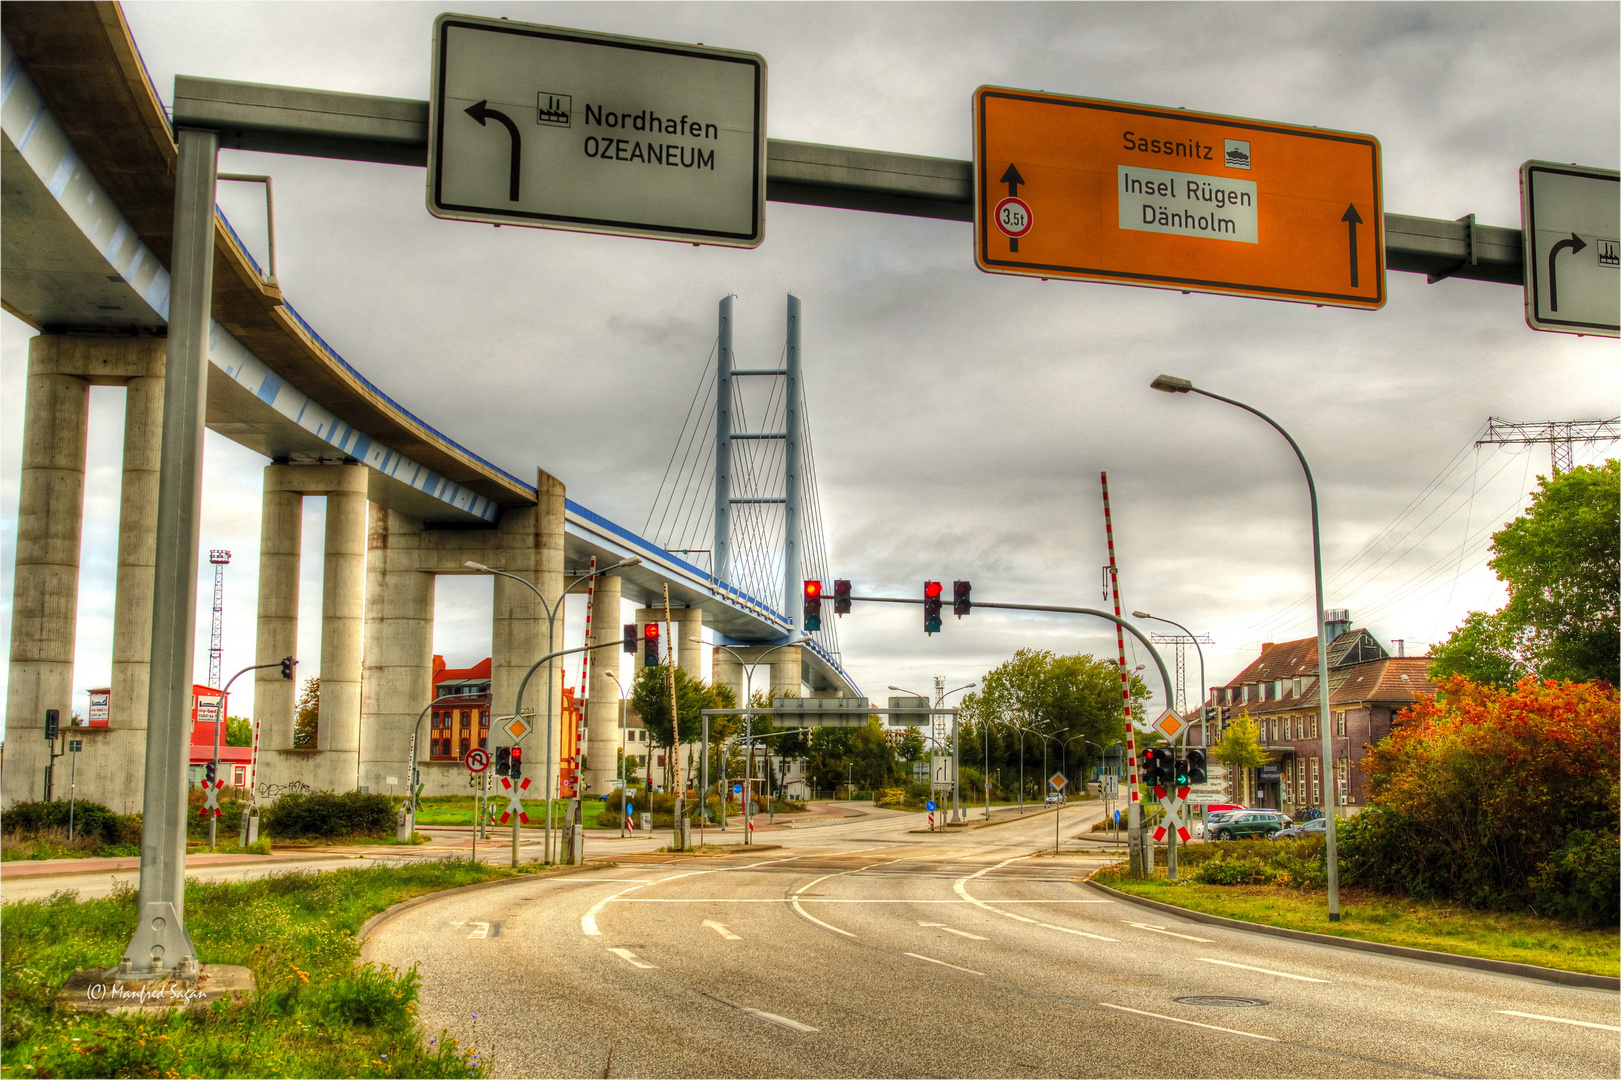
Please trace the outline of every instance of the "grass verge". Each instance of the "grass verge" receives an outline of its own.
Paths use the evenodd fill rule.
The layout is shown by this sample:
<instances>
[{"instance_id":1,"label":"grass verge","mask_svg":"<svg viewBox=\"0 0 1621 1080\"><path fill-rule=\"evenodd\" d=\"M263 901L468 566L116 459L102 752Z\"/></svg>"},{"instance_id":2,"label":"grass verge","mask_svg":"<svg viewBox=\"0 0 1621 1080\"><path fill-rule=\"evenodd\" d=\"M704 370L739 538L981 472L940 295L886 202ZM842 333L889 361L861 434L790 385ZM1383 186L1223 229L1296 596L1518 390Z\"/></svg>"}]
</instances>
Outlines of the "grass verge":
<instances>
[{"instance_id":1,"label":"grass verge","mask_svg":"<svg viewBox=\"0 0 1621 1080\"><path fill-rule=\"evenodd\" d=\"M258 988L248 1000L192 1011L117 1015L72 1013L54 1006L54 993L75 970L115 965L134 930L138 895L131 887L104 899L79 901L75 892L62 891L43 901L7 903L0 910L0 1059L6 1076L136 1076L465 1077L486 1075L480 1052L443 1035L425 1037L415 1023L418 975L373 965L359 966L356 933L367 918L399 901L430 892L526 872L447 860L397 868L377 866L326 873L292 873L247 882L187 883L187 924L203 963L241 964L253 970Z\"/></svg>"},{"instance_id":2,"label":"grass verge","mask_svg":"<svg viewBox=\"0 0 1621 1080\"><path fill-rule=\"evenodd\" d=\"M469 795L425 797L421 800L415 824L420 826L472 826L476 820L475 798ZM582 802L582 821L585 828L597 828L605 806L600 800L592 799ZM543 799L523 800L523 805L531 820L521 828L544 828L545 822ZM552 818L554 826L561 825L565 818L569 800L553 800ZM487 804L494 812L493 822L506 807L505 797L492 793Z\"/></svg>"},{"instance_id":3,"label":"grass verge","mask_svg":"<svg viewBox=\"0 0 1621 1080\"><path fill-rule=\"evenodd\" d=\"M1321 889L1271 885L1217 885L1183 881L1171 883L1162 876L1132 881L1120 865L1100 871L1095 880L1116 890L1198 911L1256 923L1349 938L1614 977L1621 973L1621 950L1614 930L1585 930L1534 914L1479 911L1350 888L1341 887L1341 922L1328 922L1326 895Z\"/></svg>"}]
</instances>

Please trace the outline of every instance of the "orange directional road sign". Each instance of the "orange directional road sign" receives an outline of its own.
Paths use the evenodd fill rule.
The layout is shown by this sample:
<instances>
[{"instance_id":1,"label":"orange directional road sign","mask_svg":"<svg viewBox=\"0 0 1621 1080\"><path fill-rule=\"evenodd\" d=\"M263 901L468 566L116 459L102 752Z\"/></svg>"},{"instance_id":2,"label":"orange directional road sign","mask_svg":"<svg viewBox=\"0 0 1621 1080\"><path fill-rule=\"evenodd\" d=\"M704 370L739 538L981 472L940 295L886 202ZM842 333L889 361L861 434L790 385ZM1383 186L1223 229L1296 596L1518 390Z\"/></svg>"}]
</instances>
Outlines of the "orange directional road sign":
<instances>
[{"instance_id":1,"label":"orange directional road sign","mask_svg":"<svg viewBox=\"0 0 1621 1080\"><path fill-rule=\"evenodd\" d=\"M1097 281L1376 309L1385 303L1380 148L1372 136L1148 106L981 86L975 94L976 263L987 272Z\"/></svg>"}]
</instances>

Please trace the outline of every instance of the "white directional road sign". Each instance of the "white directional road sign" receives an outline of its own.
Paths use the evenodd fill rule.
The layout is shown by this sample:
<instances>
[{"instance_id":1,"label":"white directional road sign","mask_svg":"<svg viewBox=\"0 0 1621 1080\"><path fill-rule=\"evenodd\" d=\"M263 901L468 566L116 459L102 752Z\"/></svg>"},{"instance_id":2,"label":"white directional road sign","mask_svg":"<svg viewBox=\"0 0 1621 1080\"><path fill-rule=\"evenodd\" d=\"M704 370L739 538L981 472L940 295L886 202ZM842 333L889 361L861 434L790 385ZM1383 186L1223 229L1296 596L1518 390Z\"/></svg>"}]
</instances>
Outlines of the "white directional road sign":
<instances>
[{"instance_id":1,"label":"white directional road sign","mask_svg":"<svg viewBox=\"0 0 1621 1080\"><path fill-rule=\"evenodd\" d=\"M435 22L429 125L427 206L431 214L446 218L752 247L764 239L766 62L757 54L443 13Z\"/></svg>"},{"instance_id":2,"label":"white directional road sign","mask_svg":"<svg viewBox=\"0 0 1621 1080\"><path fill-rule=\"evenodd\" d=\"M1521 166L1522 221L1524 248L1526 320L1532 329L1616 337L1621 331L1621 211L1621 173L1611 170L1530 160Z\"/></svg>"}]
</instances>

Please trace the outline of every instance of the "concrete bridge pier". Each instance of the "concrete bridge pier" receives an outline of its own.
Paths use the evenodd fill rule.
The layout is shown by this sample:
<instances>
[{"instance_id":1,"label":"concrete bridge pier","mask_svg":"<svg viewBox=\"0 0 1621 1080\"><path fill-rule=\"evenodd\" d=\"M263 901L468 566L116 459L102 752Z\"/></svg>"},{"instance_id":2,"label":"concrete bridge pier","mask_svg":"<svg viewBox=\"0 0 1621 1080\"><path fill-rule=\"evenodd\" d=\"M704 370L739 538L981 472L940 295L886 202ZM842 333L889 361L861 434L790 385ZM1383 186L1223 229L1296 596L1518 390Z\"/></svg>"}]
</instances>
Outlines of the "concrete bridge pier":
<instances>
[{"instance_id":1,"label":"concrete bridge pier","mask_svg":"<svg viewBox=\"0 0 1621 1080\"><path fill-rule=\"evenodd\" d=\"M388 776L397 779L393 791L402 792L408 782L412 728L432 697L432 639L434 620L435 575L420 570L420 555L424 534L422 523L378 504L371 504L367 551L361 741L361 784L373 792L389 792ZM418 750L420 759L427 760L432 717L422 721Z\"/></svg>"},{"instance_id":2,"label":"concrete bridge pier","mask_svg":"<svg viewBox=\"0 0 1621 1080\"><path fill-rule=\"evenodd\" d=\"M257 664L273 664L297 652L298 607L303 497L322 494L328 499L324 565L319 730L315 748L294 747L294 710L300 686L317 673L306 657L289 682L274 667L257 672L254 716L260 727L257 791L267 796L295 781L316 790L349 791L357 786L359 754L361 643L367 521L367 467L360 464L322 465L273 464L265 468L261 539Z\"/></svg>"},{"instance_id":3,"label":"concrete bridge pier","mask_svg":"<svg viewBox=\"0 0 1621 1080\"><path fill-rule=\"evenodd\" d=\"M587 767L584 773L583 792L589 796L609 792L618 776L617 764L620 741L620 688L613 677L619 675L622 653L608 647L592 652L586 712L585 754ZM623 625L621 616L622 582L616 574L609 573L595 580L591 614L592 644L603 645L622 639Z\"/></svg>"},{"instance_id":4,"label":"concrete bridge pier","mask_svg":"<svg viewBox=\"0 0 1621 1080\"><path fill-rule=\"evenodd\" d=\"M63 735L84 742L78 764L78 794L125 813L141 808L151 626L156 494L165 353L163 339L43 334L30 340L7 705L8 759L3 785L5 804L42 798L50 748L43 738L45 709L58 709ZM128 385L114 624L113 672L109 727L72 729L74 656L90 385ZM65 796L72 763L65 756L58 759L53 794Z\"/></svg>"}]
</instances>

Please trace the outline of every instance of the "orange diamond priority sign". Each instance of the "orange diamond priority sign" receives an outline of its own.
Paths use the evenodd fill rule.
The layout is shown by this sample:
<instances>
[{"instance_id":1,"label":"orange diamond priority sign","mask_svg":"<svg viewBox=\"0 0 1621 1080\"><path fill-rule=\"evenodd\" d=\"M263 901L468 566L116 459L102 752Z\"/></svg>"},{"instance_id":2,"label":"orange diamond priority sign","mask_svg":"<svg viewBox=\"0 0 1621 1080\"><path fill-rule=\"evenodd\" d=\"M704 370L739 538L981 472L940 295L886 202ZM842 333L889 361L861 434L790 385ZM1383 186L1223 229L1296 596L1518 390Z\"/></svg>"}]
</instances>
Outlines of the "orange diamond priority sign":
<instances>
[{"instance_id":1,"label":"orange diamond priority sign","mask_svg":"<svg viewBox=\"0 0 1621 1080\"><path fill-rule=\"evenodd\" d=\"M1382 193L1379 143L1373 136L1158 107L982 86L974 93L975 263L986 272L1075 279L1371 309L1385 303Z\"/></svg>"}]
</instances>

